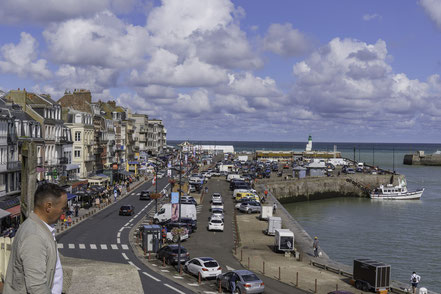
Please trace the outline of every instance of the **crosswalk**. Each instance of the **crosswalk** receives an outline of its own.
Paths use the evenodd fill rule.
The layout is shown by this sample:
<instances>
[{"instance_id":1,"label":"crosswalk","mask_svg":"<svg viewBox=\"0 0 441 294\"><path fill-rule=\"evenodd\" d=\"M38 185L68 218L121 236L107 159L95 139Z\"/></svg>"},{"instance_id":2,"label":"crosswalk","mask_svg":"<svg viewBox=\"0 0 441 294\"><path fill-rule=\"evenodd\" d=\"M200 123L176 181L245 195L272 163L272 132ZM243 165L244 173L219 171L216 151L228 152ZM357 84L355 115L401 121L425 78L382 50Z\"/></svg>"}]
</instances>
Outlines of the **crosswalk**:
<instances>
[{"instance_id":1,"label":"crosswalk","mask_svg":"<svg viewBox=\"0 0 441 294\"><path fill-rule=\"evenodd\" d=\"M204 205L199 204L196 208L197 213L200 214L202 212L203 206Z\"/></svg>"},{"instance_id":2,"label":"crosswalk","mask_svg":"<svg viewBox=\"0 0 441 294\"><path fill-rule=\"evenodd\" d=\"M91 250L129 250L129 248L127 244L87 244L79 243L81 244L70 243L66 244L60 243L58 243L57 246L59 250L73 250L77 249L84 250L90 249Z\"/></svg>"}]
</instances>

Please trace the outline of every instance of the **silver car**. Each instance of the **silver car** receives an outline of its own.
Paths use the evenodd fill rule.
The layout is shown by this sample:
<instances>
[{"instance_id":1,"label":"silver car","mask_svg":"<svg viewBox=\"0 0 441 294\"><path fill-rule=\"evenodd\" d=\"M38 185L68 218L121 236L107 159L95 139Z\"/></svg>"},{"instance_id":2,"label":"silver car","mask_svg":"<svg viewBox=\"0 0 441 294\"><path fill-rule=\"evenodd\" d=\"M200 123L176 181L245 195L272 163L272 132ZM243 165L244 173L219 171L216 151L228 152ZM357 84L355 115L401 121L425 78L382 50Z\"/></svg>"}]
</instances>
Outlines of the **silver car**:
<instances>
[{"instance_id":1,"label":"silver car","mask_svg":"<svg viewBox=\"0 0 441 294\"><path fill-rule=\"evenodd\" d=\"M233 280L236 285L236 290L240 293L264 293L264 284L262 280L258 276L252 272L248 270L234 270L236 271L231 271L224 274L218 275L217 280L221 282L221 287L226 290L232 292L232 286Z\"/></svg>"},{"instance_id":2,"label":"silver car","mask_svg":"<svg viewBox=\"0 0 441 294\"><path fill-rule=\"evenodd\" d=\"M250 201L252 202L246 202L242 203L239 207L239 209L241 212L245 212L249 214L252 213L260 213L261 211L261 205L260 203L255 201Z\"/></svg>"}]
</instances>

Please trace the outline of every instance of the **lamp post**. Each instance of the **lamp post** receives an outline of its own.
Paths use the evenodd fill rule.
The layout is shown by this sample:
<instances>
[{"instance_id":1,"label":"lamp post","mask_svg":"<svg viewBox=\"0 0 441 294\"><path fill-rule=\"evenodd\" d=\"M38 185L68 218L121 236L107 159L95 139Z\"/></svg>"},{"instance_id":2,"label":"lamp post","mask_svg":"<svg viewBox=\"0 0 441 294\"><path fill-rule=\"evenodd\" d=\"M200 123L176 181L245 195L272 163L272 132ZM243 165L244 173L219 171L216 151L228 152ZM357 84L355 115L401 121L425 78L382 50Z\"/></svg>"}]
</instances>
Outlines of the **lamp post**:
<instances>
[{"instance_id":1,"label":"lamp post","mask_svg":"<svg viewBox=\"0 0 441 294\"><path fill-rule=\"evenodd\" d=\"M158 162L157 157L154 157L155 159L155 194L159 193L158 192ZM159 212L158 211L158 201L156 197L155 199L155 213ZM148 151L148 155L152 157L154 156L153 155L152 151Z\"/></svg>"},{"instance_id":2,"label":"lamp post","mask_svg":"<svg viewBox=\"0 0 441 294\"><path fill-rule=\"evenodd\" d=\"M179 195L178 202L179 218L178 222L181 223L181 205L182 177L182 154L181 150L179 155L180 161L179 180ZM178 244L178 271L180 274L181 270L181 233L179 233Z\"/></svg>"}]
</instances>

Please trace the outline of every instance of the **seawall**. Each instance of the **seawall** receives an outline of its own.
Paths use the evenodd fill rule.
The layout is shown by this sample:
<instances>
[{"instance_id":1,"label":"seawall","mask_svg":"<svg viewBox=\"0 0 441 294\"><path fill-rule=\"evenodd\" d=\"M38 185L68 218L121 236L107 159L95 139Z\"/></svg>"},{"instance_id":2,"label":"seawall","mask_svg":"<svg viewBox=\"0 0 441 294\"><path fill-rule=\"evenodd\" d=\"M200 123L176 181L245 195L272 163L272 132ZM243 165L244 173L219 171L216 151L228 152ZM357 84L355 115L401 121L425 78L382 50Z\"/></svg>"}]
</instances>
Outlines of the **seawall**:
<instances>
[{"instance_id":1,"label":"seawall","mask_svg":"<svg viewBox=\"0 0 441 294\"><path fill-rule=\"evenodd\" d=\"M399 179L404 179L404 175L393 175L389 174L383 175L361 174L352 174L350 175L343 175L332 177L310 177L299 179L278 180L272 179L259 180L258 184L267 186L270 191L277 199L281 203L289 203L293 202L315 200L338 197L368 197L370 191L382 184L384 185L392 183L397 186Z\"/></svg>"},{"instance_id":2,"label":"seawall","mask_svg":"<svg viewBox=\"0 0 441 294\"><path fill-rule=\"evenodd\" d=\"M441 166L441 154L419 155L421 154L416 153L414 154L407 154L405 155L403 160L403 164L410 165L418 165L437 166Z\"/></svg>"}]
</instances>

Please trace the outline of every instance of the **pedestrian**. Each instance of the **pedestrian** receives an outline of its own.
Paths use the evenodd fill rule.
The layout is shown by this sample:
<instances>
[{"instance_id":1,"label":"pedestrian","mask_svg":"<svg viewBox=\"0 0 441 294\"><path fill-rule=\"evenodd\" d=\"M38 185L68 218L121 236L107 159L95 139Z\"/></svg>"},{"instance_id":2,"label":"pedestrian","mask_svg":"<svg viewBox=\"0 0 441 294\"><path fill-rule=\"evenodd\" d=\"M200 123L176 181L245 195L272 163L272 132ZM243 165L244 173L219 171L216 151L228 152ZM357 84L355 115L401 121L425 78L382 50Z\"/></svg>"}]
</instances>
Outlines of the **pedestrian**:
<instances>
[{"instance_id":1,"label":"pedestrian","mask_svg":"<svg viewBox=\"0 0 441 294\"><path fill-rule=\"evenodd\" d=\"M78 217L79 213L79 206L77 202L74 208L75 213L75 217Z\"/></svg>"},{"instance_id":2,"label":"pedestrian","mask_svg":"<svg viewBox=\"0 0 441 294\"><path fill-rule=\"evenodd\" d=\"M100 200L98 196L95 200L96 207L99 208L100 204Z\"/></svg>"},{"instance_id":3,"label":"pedestrian","mask_svg":"<svg viewBox=\"0 0 441 294\"><path fill-rule=\"evenodd\" d=\"M411 276L410 280L412 287L412 293L416 294L414 293L416 293L417 286L418 288L418 283L420 282L421 278L419 275L417 275L415 271L414 271Z\"/></svg>"},{"instance_id":4,"label":"pedestrian","mask_svg":"<svg viewBox=\"0 0 441 294\"><path fill-rule=\"evenodd\" d=\"M318 251L319 247L319 241L317 236L314 237L313 247L314 253L314 257L318 257L319 255Z\"/></svg>"},{"instance_id":5,"label":"pedestrian","mask_svg":"<svg viewBox=\"0 0 441 294\"><path fill-rule=\"evenodd\" d=\"M273 214L275 214L277 209L277 205L274 201L273 208Z\"/></svg>"},{"instance_id":6,"label":"pedestrian","mask_svg":"<svg viewBox=\"0 0 441 294\"><path fill-rule=\"evenodd\" d=\"M230 279L230 285L231 293L235 293L236 291L236 284L238 280L238 277L234 272Z\"/></svg>"},{"instance_id":7,"label":"pedestrian","mask_svg":"<svg viewBox=\"0 0 441 294\"><path fill-rule=\"evenodd\" d=\"M69 215L67 218L67 225L70 226L71 226L72 222L72 217Z\"/></svg>"},{"instance_id":8,"label":"pedestrian","mask_svg":"<svg viewBox=\"0 0 441 294\"><path fill-rule=\"evenodd\" d=\"M209 193L208 192L208 187L205 187L205 194Z\"/></svg>"},{"instance_id":9,"label":"pedestrian","mask_svg":"<svg viewBox=\"0 0 441 294\"><path fill-rule=\"evenodd\" d=\"M63 283L63 273L57 248L54 226L60 218L67 206L67 194L62 188L55 184L49 183L39 185L34 195L34 210L29 213L29 217L20 225L13 242L4 284L3 293L46 293L61 294Z\"/></svg>"}]
</instances>

